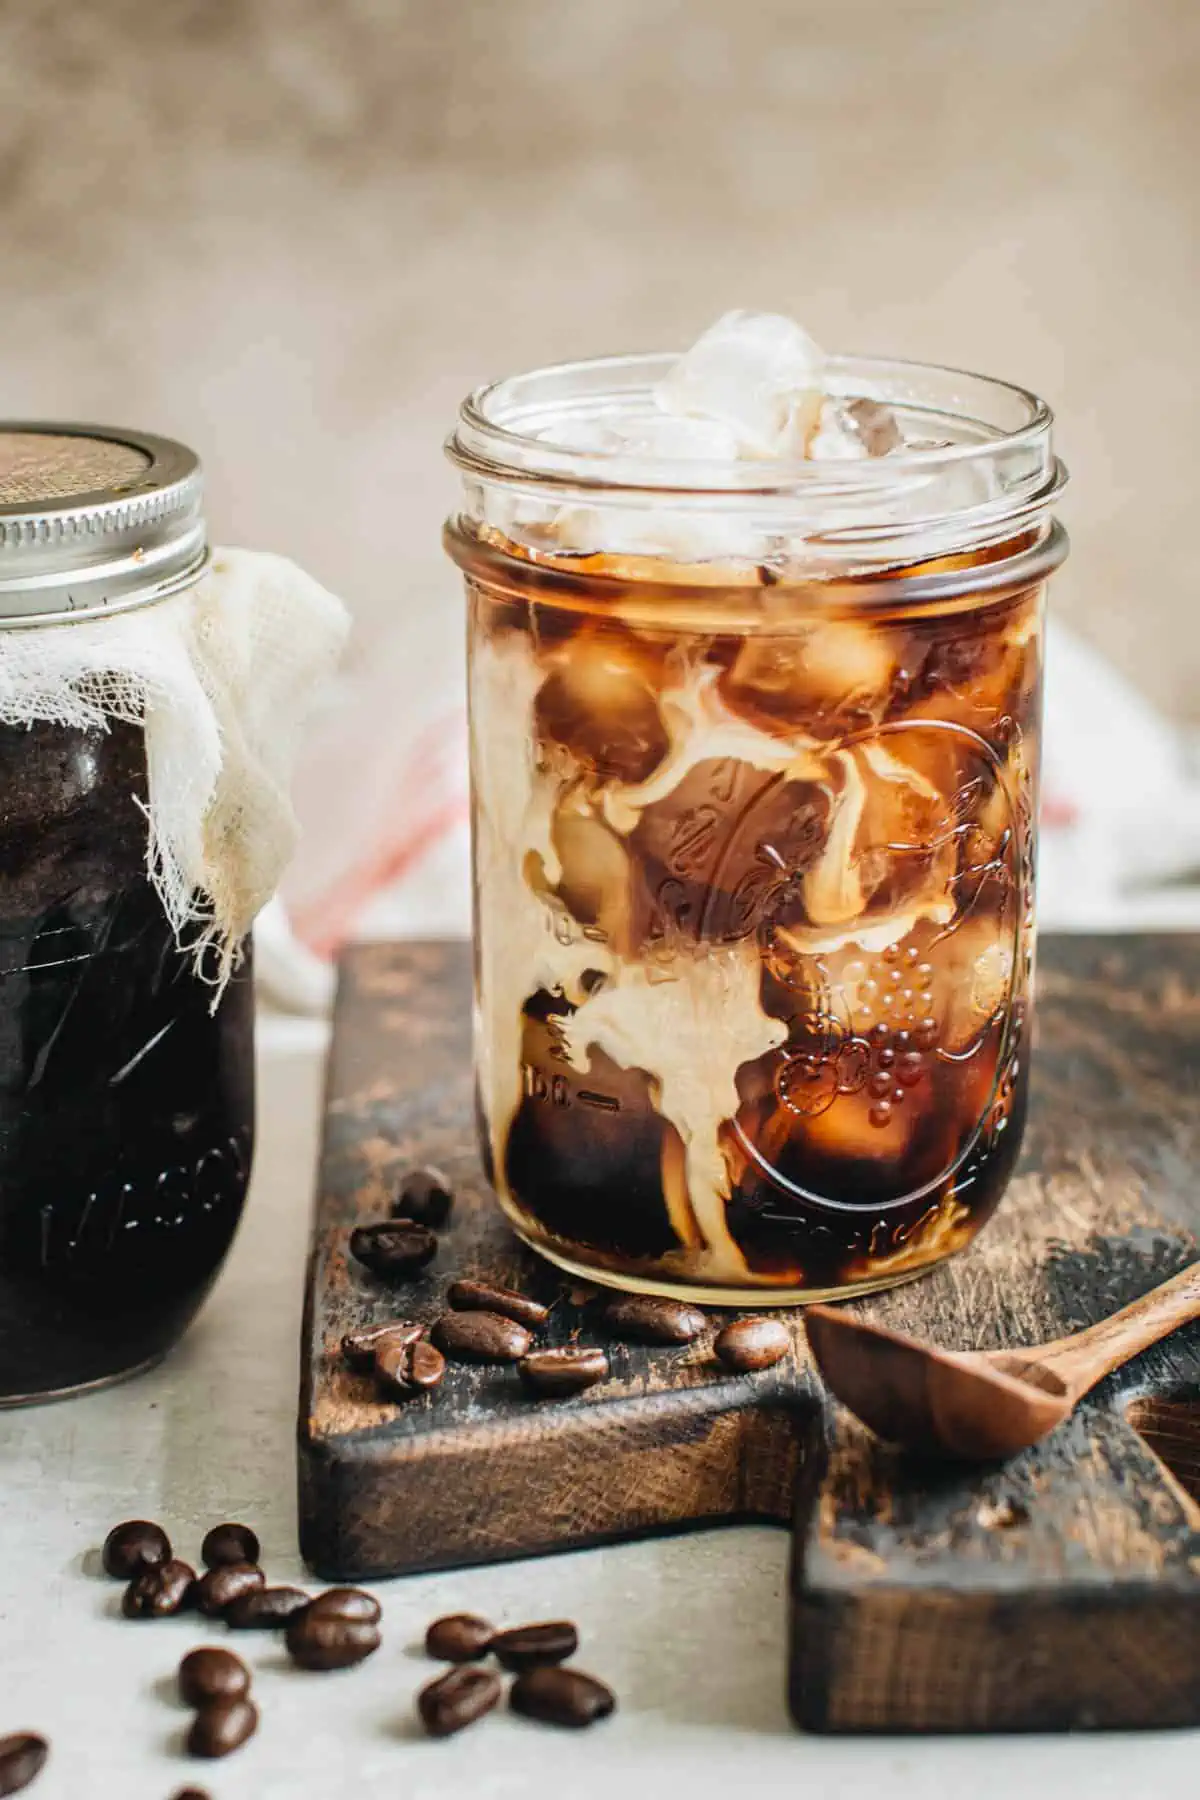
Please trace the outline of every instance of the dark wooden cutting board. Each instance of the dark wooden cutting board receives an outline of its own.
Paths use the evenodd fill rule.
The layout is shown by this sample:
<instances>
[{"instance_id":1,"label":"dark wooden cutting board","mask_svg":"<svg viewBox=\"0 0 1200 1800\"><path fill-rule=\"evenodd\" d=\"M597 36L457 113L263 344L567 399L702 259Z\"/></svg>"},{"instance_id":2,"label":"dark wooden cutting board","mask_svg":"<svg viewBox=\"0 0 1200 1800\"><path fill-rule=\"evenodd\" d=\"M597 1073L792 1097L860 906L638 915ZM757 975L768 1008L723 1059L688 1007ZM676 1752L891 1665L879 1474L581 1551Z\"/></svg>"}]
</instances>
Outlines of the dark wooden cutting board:
<instances>
[{"instance_id":1,"label":"dark wooden cutting board","mask_svg":"<svg viewBox=\"0 0 1200 1800\"><path fill-rule=\"evenodd\" d=\"M764 1518L793 1525L791 1699L799 1723L825 1731L1009 1730L1200 1724L1200 1327L1185 1330L1103 1385L1048 1442L1001 1468L953 1469L918 1463L878 1444L827 1398L808 1359L798 1312L789 1312L795 1356L760 1376L730 1377L701 1346L677 1351L614 1347L612 1380L567 1403L528 1400L511 1370L454 1367L436 1396L403 1406L379 1401L369 1378L346 1369L337 1348L346 1330L398 1313L432 1319L454 1274L489 1276L556 1303L547 1341L603 1341L594 1307L514 1238L485 1190L473 1140L468 947L459 943L355 948L342 964L306 1310L299 1436L302 1553L322 1577L368 1578L567 1549L666 1528ZM1043 940L1033 1110L1020 1171L999 1214L974 1247L919 1282L853 1303L865 1316L958 1349L1044 1340L1101 1318L1193 1258L1200 1224L1200 939L1141 937ZM350 1228L385 1215L396 1175L417 1161L438 1162L455 1178L460 1198L437 1264L398 1301L347 1257Z\"/></svg>"}]
</instances>

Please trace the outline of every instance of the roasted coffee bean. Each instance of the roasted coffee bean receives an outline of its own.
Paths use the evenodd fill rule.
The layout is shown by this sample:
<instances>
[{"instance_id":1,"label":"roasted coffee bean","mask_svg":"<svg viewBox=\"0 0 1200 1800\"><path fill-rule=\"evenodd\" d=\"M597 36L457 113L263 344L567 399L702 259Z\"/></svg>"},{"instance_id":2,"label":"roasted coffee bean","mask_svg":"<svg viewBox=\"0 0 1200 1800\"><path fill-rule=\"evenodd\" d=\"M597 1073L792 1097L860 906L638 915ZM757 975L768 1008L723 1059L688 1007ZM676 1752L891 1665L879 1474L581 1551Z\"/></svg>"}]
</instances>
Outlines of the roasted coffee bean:
<instances>
[{"instance_id":1,"label":"roasted coffee bean","mask_svg":"<svg viewBox=\"0 0 1200 1800\"><path fill-rule=\"evenodd\" d=\"M245 1593L265 1587L265 1575L261 1568L251 1563L228 1563L211 1568L196 1584L193 1600L198 1610L207 1617L220 1617L231 1603Z\"/></svg>"},{"instance_id":2,"label":"roasted coffee bean","mask_svg":"<svg viewBox=\"0 0 1200 1800\"><path fill-rule=\"evenodd\" d=\"M460 1279L451 1283L447 1291L447 1303L454 1311L489 1311L507 1317L532 1330L542 1329L549 1317L549 1308L518 1291L478 1280Z\"/></svg>"},{"instance_id":3,"label":"roasted coffee bean","mask_svg":"<svg viewBox=\"0 0 1200 1800\"><path fill-rule=\"evenodd\" d=\"M148 1568L162 1565L171 1559L172 1551L168 1537L161 1527L149 1521L128 1521L118 1525L108 1534L102 1552L103 1567L110 1576L127 1581Z\"/></svg>"},{"instance_id":4,"label":"roasted coffee bean","mask_svg":"<svg viewBox=\"0 0 1200 1800\"><path fill-rule=\"evenodd\" d=\"M432 1330L433 1340L445 1354L458 1360L483 1363L517 1363L529 1350L531 1339L529 1331L511 1319L495 1313L481 1312L447 1312L438 1319Z\"/></svg>"},{"instance_id":5,"label":"roasted coffee bean","mask_svg":"<svg viewBox=\"0 0 1200 1800\"><path fill-rule=\"evenodd\" d=\"M715 1338L714 1350L717 1357L725 1366L737 1372L751 1372L766 1369L783 1359L792 1347L791 1334L781 1320L762 1317L748 1317L733 1321L724 1327Z\"/></svg>"},{"instance_id":6,"label":"roasted coffee bean","mask_svg":"<svg viewBox=\"0 0 1200 1800\"><path fill-rule=\"evenodd\" d=\"M381 1617L381 1605L373 1596L362 1590L349 1587L334 1587L324 1591L311 1600L308 1611L324 1617L338 1618L355 1622L378 1623Z\"/></svg>"},{"instance_id":7,"label":"roasted coffee bean","mask_svg":"<svg viewBox=\"0 0 1200 1800\"><path fill-rule=\"evenodd\" d=\"M425 1327L417 1322L406 1320L395 1320L348 1333L343 1337L341 1346L344 1357L352 1366L372 1368L378 1350L394 1345L399 1348L416 1341L424 1336Z\"/></svg>"},{"instance_id":8,"label":"roasted coffee bean","mask_svg":"<svg viewBox=\"0 0 1200 1800\"><path fill-rule=\"evenodd\" d=\"M198 1711L187 1736L187 1750L193 1756L208 1759L224 1757L241 1747L256 1731L259 1721L258 1709L248 1698L209 1702Z\"/></svg>"},{"instance_id":9,"label":"roasted coffee bean","mask_svg":"<svg viewBox=\"0 0 1200 1800\"><path fill-rule=\"evenodd\" d=\"M226 1522L211 1529L202 1541L201 1558L208 1569L231 1564L257 1564L260 1556L259 1539L252 1529L239 1523Z\"/></svg>"},{"instance_id":10,"label":"roasted coffee bean","mask_svg":"<svg viewBox=\"0 0 1200 1800\"><path fill-rule=\"evenodd\" d=\"M249 1692L251 1682L250 1673L245 1664L232 1652L222 1648L202 1647L188 1653L180 1663L178 1676L180 1697L188 1706L199 1707L213 1701L241 1698Z\"/></svg>"},{"instance_id":11,"label":"roasted coffee bean","mask_svg":"<svg viewBox=\"0 0 1200 1800\"><path fill-rule=\"evenodd\" d=\"M378 1625L370 1621L331 1613L322 1614L311 1606L289 1620L286 1630L286 1646L293 1660L302 1667L316 1671L329 1671L352 1666L364 1660L380 1647L381 1637Z\"/></svg>"},{"instance_id":12,"label":"roasted coffee bean","mask_svg":"<svg viewBox=\"0 0 1200 1800\"><path fill-rule=\"evenodd\" d=\"M574 1624L568 1621L554 1621L521 1625L496 1634L490 1645L491 1652L506 1669L517 1672L539 1665L561 1663L573 1655L578 1647L578 1632Z\"/></svg>"},{"instance_id":13,"label":"roasted coffee bean","mask_svg":"<svg viewBox=\"0 0 1200 1800\"><path fill-rule=\"evenodd\" d=\"M477 1661L487 1654L495 1634L495 1628L487 1621L475 1615L455 1614L436 1619L428 1628L425 1640L426 1654L433 1658L459 1664Z\"/></svg>"},{"instance_id":14,"label":"roasted coffee bean","mask_svg":"<svg viewBox=\"0 0 1200 1800\"><path fill-rule=\"evenodd\" d=\"M310 1604L310 1595L296 1588L283 1586L254 1588L242 1593L227 1606L223 1615L227 1625L233 1630L282 1629L290 1618Z\"/></svg>"},{"instance_id":15,"label":"roasted coffee bean","mask_svg":"<svg viewBox=\"0 0 1200 1800\"><path fill-rule=\"evenodd\" d=\"M646 1295L629 1295L609 1302L603 1313L604 1322L613 1335L621 1339L649 1344L680 1345L692 1342L705 1331L707 1323L705 1315L696 1308L673 1300Z\"/></svg>"},{"instance_id":16,"label":"roasted coffee bean","mask_svg":"<svg viewBox=\"0 0 1200 1800\"><path fill-rule=\"evenodd\" d=\"M123 1597L122 1612L129 1619L172 1616L192 1605L196 1578L195 1570L180 1560L172 1559L161 1565L144 1570L134 1578Z\"/></svg>"},{"instance_id":17,"label":"roasted coffee bean","mask_svg":"<svg viewBox=\"0 0 1200 1800\"><path fill-rule=\"evenodd\" d=\"M375 1370L382 1386L399 1397L406 1398L418 1393L430 1391L442 1381L446 1372L446 1361L440 1351L428 1342L420 1339L401 1346L384 1345L375 1355Z\"/></svg>"},{"instance_id":18,"label":"roasted coffee bean","mask_svg":"<svg viewBox=\"0 0 1200 1800\"><path fill-rule=\"evenodd\" d=\"M415 1277L437 1254L438 1240L432 1231L423 1224L403 1220L355 1228L351 1235L350 1246L352 1255L375 1275L387 1280L401 1280Z\"/></svg>"},{"instance_id":19,"label":"roasted coffee bean","mask_svg":"<svg viewBox=\"0 0 1200 1800\"><path fill-rule=\"evenodd\" d=\"M210 1800L210 1795L205 1791L190 1787L179 1791L173 1796L171 1800Z\"/></svg>"},{"instance_id":20,"label":"roasted coffee bean","mask_svg":"<svg viewBox=\"0 0 1200 1800\"><path fill-rule=\"evenodd\" d=\"M410 1171L401 1180L392 1208L392 1218L413 1220L437 1230L444 1226L451 1212L454 1197L453 1190L446 1176L434 1166L428 1166Z\"/></svg>"},{"instance_id":21,"label":"roasted coffee bean","mask_svg":"<svg viewBox=\"0 0 1200 1800\"><path fill-rule=\"evenodd\" d=\"M31 1784L40 1773L49 1755L49 1745L43 1737L33 1733L19 1732L0 1737L0 1797L16 1794Z\"/></svg>"},{"instance_id":22,"label":"roasted coffee bean","mask_svg":"<svg viewBox=\"0 0 1200 1800\"><path fill-rule=\"evenodd\" d=\"M502 1681L495 1671L462 1665L453 1669L424 1687L417 1696L418 1712L428 1734L438 1738L452 1736L477 1720L496 1707L502 1693Z\"/></svg>"},{"instance_id":23,"label":"roasted coffee bean","mask_svg":"<svg viewBox=\"0 0 1200 1800\"><path fill-rule=\"evenodd\" d=\"M511 1689L510 1703L513 1710L538 1721L569 1728L584 1728L610 1715L616 1708L615 1696L604 1684L576 1669L543 1665L529 1669L518 1676Z\"/></svg>"},{"instance_id":24,"label":"roasted coffee bean","mask_svg":"<svg viewBox=\"0 0 1200 1800\"><path fill-rule=\"evenodd\" d=\"M566 1347L531 1351L519 1364L519 1374L528 1387L537 1394L547 1397L566 1396L585 1390L608 1376L610 1371L607 1355L600 1348Z\"/></svg>"}]
</instances>

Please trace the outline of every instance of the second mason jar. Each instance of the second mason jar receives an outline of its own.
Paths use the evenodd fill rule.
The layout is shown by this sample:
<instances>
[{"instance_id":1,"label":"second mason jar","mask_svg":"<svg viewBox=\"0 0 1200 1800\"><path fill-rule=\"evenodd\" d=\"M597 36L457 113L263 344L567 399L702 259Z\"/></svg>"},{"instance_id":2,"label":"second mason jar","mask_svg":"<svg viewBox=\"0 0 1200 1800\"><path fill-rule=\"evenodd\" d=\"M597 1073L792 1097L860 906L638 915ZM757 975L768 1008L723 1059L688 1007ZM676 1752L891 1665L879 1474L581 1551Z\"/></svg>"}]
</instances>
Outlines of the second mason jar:
<instances>
[{"instance_id":1,"label":"second mason jar","mask_svg":"<svg viewBox=\"0 0 1200 1800\"><path fill-rule=\"evenodd\" d=\"M839 394L891 409L905 446L865 461L724 464L613 450L595 427L648 414L671 359L639 356L545 370L479 391L466 403L450 450L465 479L465 500L446 537L467 579L474 826L478 1090L487 1173L518 1232L566 1270L602 1283L729 1304L798 1301L865 1291L911 1276L969 1242L999 1202L1019 1148L1027 1094L1044 586L1066 543L1049 510L1061 482L1046 406L1018 388L931 367L833 359Z\"/></svg>"}]
</instances>

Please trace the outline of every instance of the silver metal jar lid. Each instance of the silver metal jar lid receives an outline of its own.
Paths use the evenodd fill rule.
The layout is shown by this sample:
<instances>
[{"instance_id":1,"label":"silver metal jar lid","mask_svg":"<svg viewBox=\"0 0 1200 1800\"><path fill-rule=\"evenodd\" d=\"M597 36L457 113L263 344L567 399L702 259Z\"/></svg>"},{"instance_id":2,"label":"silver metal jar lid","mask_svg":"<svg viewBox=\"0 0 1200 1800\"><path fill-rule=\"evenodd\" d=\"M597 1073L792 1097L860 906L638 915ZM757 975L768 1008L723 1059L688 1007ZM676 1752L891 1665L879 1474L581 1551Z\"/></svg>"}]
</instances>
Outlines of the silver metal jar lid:
<instances>
[{"instance_id":1,"label":"silver metal jar lid","mask_svg":"<svg viewBox=\"0 0 1200 1800\"><path fill-rule=\"evenodd\" d=\"M208 563L208 546L202 507L202 470L196 454L179 442L136 431L73 423L0 421L0 628L68 622L130 610L166 597L195 581Z\"/></svg>"}]
</instances>

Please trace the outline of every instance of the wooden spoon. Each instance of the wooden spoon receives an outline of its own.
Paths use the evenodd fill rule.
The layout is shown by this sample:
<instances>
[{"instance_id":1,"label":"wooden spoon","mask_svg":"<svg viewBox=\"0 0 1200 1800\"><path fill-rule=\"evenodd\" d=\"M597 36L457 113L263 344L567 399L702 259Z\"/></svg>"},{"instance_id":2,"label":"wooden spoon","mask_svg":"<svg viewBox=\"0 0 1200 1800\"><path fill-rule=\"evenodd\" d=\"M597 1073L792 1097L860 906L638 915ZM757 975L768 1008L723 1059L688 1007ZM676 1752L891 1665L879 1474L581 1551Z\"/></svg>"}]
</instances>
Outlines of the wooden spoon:
<instances>
[{"instance_id":1,"label":"wooden spoon","mask_svg":"<svg viewBox=\"0 0 1200 1800\"><path fill-rule=\"evenodd\" d=\"M1047 1435L1100 1379L1181 1325L1200 1316L1200 1265L1199 1261L1100 1323L1067 1337L1040 1346L1008 1351L952 1353L864 1322L843 1311L815 1304L804 1311L808 1339L821 1374L836 1397L883 1440L966 1461L1009 1457Z\"/></svg>"}]
</instances>

